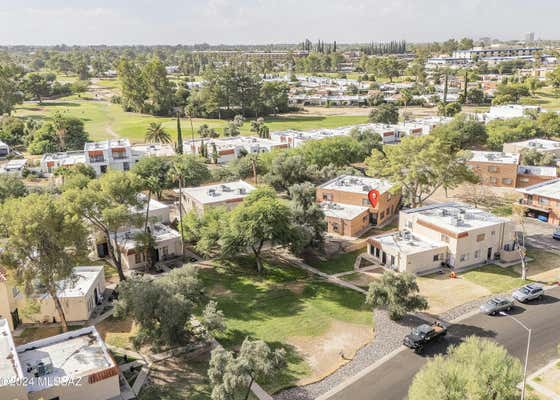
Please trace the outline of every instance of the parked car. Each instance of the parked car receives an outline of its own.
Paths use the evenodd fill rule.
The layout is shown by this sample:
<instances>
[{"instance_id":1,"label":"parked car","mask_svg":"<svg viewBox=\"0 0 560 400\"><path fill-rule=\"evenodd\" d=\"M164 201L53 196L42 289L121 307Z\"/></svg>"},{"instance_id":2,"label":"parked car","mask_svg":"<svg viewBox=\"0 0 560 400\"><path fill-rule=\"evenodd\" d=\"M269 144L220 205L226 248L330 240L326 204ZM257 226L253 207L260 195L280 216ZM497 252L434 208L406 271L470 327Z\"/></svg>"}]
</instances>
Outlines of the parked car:
<instances>
[{"instance_id":1,"label":"parked car","mask_svg":"<svg viewBox=\"0 0 560 400\"><path fill-rule=\"evenodd\" d=\"M540 299L544 296L544 290L542 286L538 284L530 284L525 286L524 286L515 291L512 295L514 299L522 303L524 303L531 300Z\"/></svg>"},{"instance_id":2,"label":"parked car","mask_svg":"<svg viewBox=\"0 0 560 400\"><path fill-rule=\"evenodd\" d=\"M556 228L552 235L553 239L558 240L560 240L560 228L557 229Z\"/></svg>"},{"instance_id":3,"label":"parked car","mask_svg":"<svg viewBox=\"0 0 560 400\"><path fill-rule=\"evenodd\" d=\"M424 324L418 326L412 329L411 333L406 336L403 340L403 344L418 353L422 352L425 345L441 337L445 336L447 332L447 328L437 321L435 321L432 325Z\"/></svg>"},{"instance_id":4,"label":"parked car","mask_svg":"<svg viewBox=\"0 0 560 400\"><path fill-rule=\"evenodd\" d=\"M501 311L509 311L513 306L513 300L509 298L503 297L494 297L489 300L485 303L480 306L480 312L489 315L494 315Z\"/></svg>"}]
</instances>

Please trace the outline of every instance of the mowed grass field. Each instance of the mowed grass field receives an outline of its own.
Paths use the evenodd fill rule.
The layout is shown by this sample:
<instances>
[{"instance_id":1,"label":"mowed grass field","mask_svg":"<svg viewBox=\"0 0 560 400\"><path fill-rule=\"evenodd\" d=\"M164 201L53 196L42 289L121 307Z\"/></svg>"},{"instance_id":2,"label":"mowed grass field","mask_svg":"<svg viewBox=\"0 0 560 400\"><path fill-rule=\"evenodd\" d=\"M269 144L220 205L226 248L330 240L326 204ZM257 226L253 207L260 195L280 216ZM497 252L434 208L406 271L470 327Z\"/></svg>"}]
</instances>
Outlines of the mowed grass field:
<instances>
[{"instance_id":1,"label":"mowed grass field","mask_svg":"<svg viewBox=\"0 0 560 400\"><path fill-rule=\"evenodd\" d=\"M151 122L162 123L165 128L174 138L177 134L176 119L171 117L158 117L139 113L125 112L120 105L111 103L108 99L113 94L117 94L119 90L119 82L114 79L99 79L90 87L90 91L79 96L75 95L58 99L54 101L44 101L41 105L33 101L17 106L15 115L21 117L30 117L42 121L49 119L56 112L62 112L67 115L77 117L84 121L85 127L90 136L94 140L101 140L118 137L125 137L136 143L144 141L146 129ZM266 123L271 131L290 129L299 130L305 130L321 128L331 128L368 122L366 116L330 115L292 115L265 118ZM224 120L195 118L192 125L196 138L198 129L203 123L215 129L221 134L228 121ZM191 125L188 119L182 118L181 123L183 137L189 139L192 135ZM250 130L250 124L248 120L240 129L242 135L255 135Z\"/></svg>"},{"instance_id":2,"label":"mowed grass field","mask_svg":"<svg viewBox=\"0 0 560 400\"><path fill-rule=\"evenodd\" d=\"M256 274L252 258L242 258L233 263L222 262L199 268L199 274L208 298L217 301L226 318L226 330L216 337L227 349L237 349L246 337L263 340L273 347L284 347L287 352L287 365L272 382L262 382L267 389L272 392L300 383L311 377L319 378L333 371L325 371L325 366L335 368L340 361L339 350L350 356L364 344L359 337L371 337L373 325L372 311L364 304L364 296L359 293L318 280L291 266L267 262L263 274ZM355 336L344 337L344 343L337 343L337 337L344 335L340 331L350 333ZM334 342L333 354L325 350L325 344ZM323 362L317 362L326 352L329 357Z\"/></svg>"}]
</instances>

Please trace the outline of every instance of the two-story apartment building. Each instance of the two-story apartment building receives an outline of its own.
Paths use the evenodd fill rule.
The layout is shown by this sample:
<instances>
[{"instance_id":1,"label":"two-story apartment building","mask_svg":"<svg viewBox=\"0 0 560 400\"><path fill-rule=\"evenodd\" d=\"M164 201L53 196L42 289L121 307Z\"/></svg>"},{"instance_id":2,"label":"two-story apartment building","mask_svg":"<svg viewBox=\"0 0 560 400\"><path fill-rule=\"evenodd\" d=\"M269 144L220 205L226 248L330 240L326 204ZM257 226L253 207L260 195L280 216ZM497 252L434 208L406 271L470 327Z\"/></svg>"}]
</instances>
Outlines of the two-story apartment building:
<instances>
[{"instance_id":1,"label":"two-story apartment building","mask_svg":"<svg viewBox=\"0 0 560 400\"><path fill-rule=\"evenodd\" d=\"M530 217L535 218L555 226L560 225L560 178L539 183L535 185L523 188L518 190L523 196L521 203L526 209L526 215Z\"/></svg>"},{"instance_id":2,"label":"two-story apartment building","mask_svg":"<svg viewBox=\"0 0 560 400\"><path fill-rule=\"evenodd\" d=\"M5 400L107 400L120 398L119 369L95 327L88 327L35 341L16 347L6 319L0 319L0 378L0 399Z\"/></svg>"},{"instance_id":3,"label":"two-story apartment building","mask_svg":"<svg viewBox=\"0 0 560 400\"><path fill-rule=\"evenodd\" d=\"M503 151L507 153L520 153L524 150L535 150L541 153L547 154L551 154L555 157L560 157L560 142L558 141L538 138L528 140L519 142L504 143L503 147Z\"/></svg>"},{"instance_id":4,"label":"two-story apartment building","mask_svg":"<svg viewBox=\"0 0 560 400\"><path fill-rule=\"evenodd\" d=\"M104 268L100 266L79 266L74 268L72 278L58 283L59 289L57 295L61 302L67 322L88 321L99 301L101 301L105 288ZM7 276L6 271L0 271L0 318L6 319L12 330L21 323L46 323L59 322L60 318L51 296L47 294L37 295L25 295L18 288ZM26 308L34 310L33 314L23 312ZM25 307L32 302L37 307Z\"/></svg>"},{"instance_id":5,"label":"two-story apartment building","mask_svg":"<svg viewBox=\"0 0 560 400\"><path fill-rule=\"evenodd\" d=\"M472 151L472 157L467 163L470 167L479 177L482 184L487 186L515 188L517 183L517 177L520 155L515 153L488 152L486 151Z\"/></svg>"},{"instance_id":6,"label":"two-story apartment building","mask_svg":"<svg viewBox=\"0 0 560 400\"><path fill-rule=\"evenodd\" d=\"M391 221L394 216L398 211L401 196L400 191L392 191L393 185L386 180L360 176L342 175L319 186L316 191L316 202L321 203L328 203L323 206L327 220L328 232L349 236L357 236L370 226L382 226ZM369 195L370 191L376 191L377 201L375 206L370 202Z\"/></svg>"},{"instance_id":7,"label":"two-story apartment building","mask_svg":"<svg viewBox=\"0 0 560 400\"><path fill-rule=\"evenodd\" d=\"M368 241L368 254L384 266L401 272L426 273L439 269L443 264L455 269L461 269L474 265L493 261L498 258L505 261L513 261L519 258L516 248L514 225L509 219L495 216L488 212L459 203L442 203L419 208L401 211L399 218L399 232L370 237Z\"/></svg>"},{"instance_id":8,"label":"two-story apartment building","mask_svg":"<svg viewBox=\"0 0 560 400\"><path fill-rule=\"evenodd\" d=\"M85 156L85 163L91 166L95 171L98 176L108 171L109 169L119 171L128 171L139 158L133 156L129 139L123 138L121 139L112 139L103 141L86 143L84 148Z\"/></svg>"},{"instance_id":9,"label":"two-story apartment building","mask_svg":"<svg viewBox=\"0 0 560 400\"><path fill-rule=\"evenodd\" d=\"M182 206L185 213L193 211L201 215L209 208L214 207L224 207L227 209L231 209L241 203L247 195L255 189L255 187L241 180L239 181L195 187L185 188L182 189Z\"/></svg>"}]
</instances>

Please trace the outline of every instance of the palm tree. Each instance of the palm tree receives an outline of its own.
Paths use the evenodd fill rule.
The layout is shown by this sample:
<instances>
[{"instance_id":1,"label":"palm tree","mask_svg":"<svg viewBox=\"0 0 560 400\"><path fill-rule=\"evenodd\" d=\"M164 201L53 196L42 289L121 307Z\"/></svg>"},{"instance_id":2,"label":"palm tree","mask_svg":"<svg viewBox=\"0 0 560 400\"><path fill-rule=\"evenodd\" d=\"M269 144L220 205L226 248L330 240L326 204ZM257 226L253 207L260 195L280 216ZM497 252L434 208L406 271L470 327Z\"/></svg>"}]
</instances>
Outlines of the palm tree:
<instances>
[{"instance_id":1,"label":"palm tree","mask_svg":"<svg viewBox=\"0 0 560 400\"><path fill-rule=\"evenodd\" d=\"M161 123L152 122L147 128L145 138L145 142L150 143L171 143L172 139L170 135L166 132Z\"/></svg>"}]
</instances>

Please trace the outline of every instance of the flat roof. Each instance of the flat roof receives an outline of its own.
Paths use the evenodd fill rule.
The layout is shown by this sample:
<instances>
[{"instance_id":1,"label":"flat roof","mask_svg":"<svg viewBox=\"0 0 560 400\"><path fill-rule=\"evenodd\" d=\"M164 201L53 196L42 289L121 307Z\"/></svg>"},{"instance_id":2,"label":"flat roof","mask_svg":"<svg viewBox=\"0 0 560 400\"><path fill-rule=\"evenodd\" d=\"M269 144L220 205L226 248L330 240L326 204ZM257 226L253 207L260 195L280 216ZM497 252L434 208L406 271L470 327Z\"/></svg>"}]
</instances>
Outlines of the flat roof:
<instances>
[{"instance_id":1,"label":"flat roof","mask_svg":"<svg viewBox=\"0 0 560 400\"><path fill-rule=\"evenodd\" d=\"M357 206L331 202L321 202L320 206L324 213L328 217L341 218L345 220L352 220L357 217L365 211L369 211L369 207Z\"/></svg>"},{"instance_id":2,"label":"flat roof","mask_svg":"<svg viewBox=\"0 0 560 400\"><path fill-rule=\"evenodd\" d=\"M517 153L489 152L491 151L471 151L472 155L471 159L468 161L475 162L497 163L504 164L519 164L520 155Z\"/></svg>"},{"instance_id":3,"label":"flat roof","mask_svg":"<svg viewBox=\"0 0 560 400\"><path fill-rule=\"evenodd\" d=\"M440 241L434 241L413 233L406 231L399 231L399 232L370 237L381 244L383 245L381 246L395 248L399 253L406 254L413 254L435 249L447 249L447 244Z\"/></svg>"},{"instance_id":4,"label":"flat roof","mask_svg":"<svg viewBox=\"0 0 560 400\"><path fill-rule=\"evenodd\" d=\"M517 191L525 194L534 195L560 200L560 179L555 179L548 181L544 182L521 189L517 189Z\"/></svg>"},{"instance_id":5,"label":"flat roof","mask_svg":"<svg viewBox=\"0 0 560 400\"><path fill-rule=\"evenodd\" d=\"M384 179L380 179L360 176L343 175L326 182L318 187L329 190L334 190L354 193L367 194L370 190L374 189L378 190L380 194L382 194L389 190L393 185L388 181Z\"/></svg>"},{"instance_id":6,"label":"flat roof","mask_svg":"<svg viewBox=\"0 0 560 400\"><path fill-rule=\"evenodd\" d=\"M7 163L3 165L4 169L15 168L19 168L17 169L24 167L27 163L28 160L26 159L14 159L7 162Z\"/></svg>"},{"instance_id":7,"label":"flat roof","mask_svg":"<svg viewBox=\"0 0 560 400\"><path fill-rule=\"evenodd\" d=\"M95 283L99 276L104 273L104 266L76 266L72 272L72 277L68 280L59 283L58 297L63 298L81 297L87 293ZM49 297L49 295L45 295L42 297Z\"/></svg>"},{"instance_id":8,"label":"flat roof","mask_svg":"<svg viewBox=\"0 0 560 400\"><path fill-rule=\"evenodd\" d=\"M510 221L508 219L496 216L486 211L461 203L441 203L414 209L400 211L405 214L418 214L418 219L446 229L452 232L458 233L481 228L488 227Z\"/></svg>"},{"instance_id":9,"label":"flat roof","mask_svg":"<svg viewBox=\"0 0 560 400\"><path fill-rule=\"evenodd\" d=\"M518 174L523 174L539 176L550 177L557 177L557 167L539 166L518 166Z\"/></svg>"},{"instance_id":10,"label":"flat roof","mask_svg":"<svg viewBox=\"0 0 560 400\"><path fill-rule=\"evenodd\" d=\"M85 163L85 151L77 151L75 152L66 152L50 153L44 154L41 161L44 162L55 161L59 161L60 165L73 165L79 163Z\"/></svg>"},{"instance_id":11,"label":"flat roof","mask_svg":"<svg viewBox=\"0 0 560 400\"><path fill-rule=\"evenodd\" d=\"M115 147L130 147L130 141L126 138L121 138L119 139L111 139L102 141L92 142L87 142L84 147L84 151L95 150L104 150Z\"/></svg>"},{"instance_id":12,"label":"flat roof","mask_svg":"<svg viewBox=\"0 0 560 400\"><path fill-rule=\"evenodd\" d=\"M533 148L537 150L547 150L560 149L560 142L558 141L545 139L535 138L537 139L532 139L524 141L509 143L514 145L518 147L529 148Z\"/></svg>"},{"instance_id":13,"label":"flat roof","mask_svg":"<svg viewBox=\"0 0 560 400\"><path fill-rule=\"evenodd\" d=\"M145 213L147 210L147 196L143 193L138 194L138 199L142 204L138 207L132 207L132 211L136 213ZM168 205L154 199L150 197L149 206L149 211L155 211L165 209L171 209Z\"/></svg>"},{"instance_id":14,"label":"flat roof","mask_svg":"<svg viewBox=\"0 0 560 400\"><path fill-rule=\"evenodd\" d=\"M155 223L150 225L152 235L157 243L163 241L173 239L180 238L181 236L179 232L163 224L159 223ZM144 232L144 230L139 228L134 228L124 232L118 232L117 235L120 245L121 246L126 249L129 250L133 249L137 247L135 236L140 233Z\"/></svg>"},{"instance_id":15,"label":"flat roof","mask_svg":"<svg viewBox=\"0 0 560 400\"><path fill-rule=\"evenodd\" d=\"M0 379L0 387L8 385L11 378L23 378L23 373L17 354L16 349L10 329L8 321L0 318Z\"/></svg>"},{"instance_id":16,"label":"flat roof","mask_svg":"<svg viewBox=\"0 0 560 400\"><path fill-rule=\"evenodd\" d=\"M42 376L43 380L31 379L27 389L31 392L43 390L56 384L56 379L66 377L84 377L107 369L116 366L96 328L91 326L33 342L17 347L17 354L24 370L25 377L34 378L33 368L40 362L52 364L52 372Z\"/></svg>"},{"instance_id":17,"label":"flat roof","mask_svg":"<svg viewBox=\"0 0 560 400\"><path fill-rule=\"evenodd\" d=\"M255 190L255 187L241 180L237 181L203 186L184 188L182 190L184 194L194 199L198 202L204 204L209 204L241 199L247 196L251 191Z\"/></svg>"},{"instance_id":18,"label":"flat roof","mask_svg":"<svg viewBox=\"0 0 560 400\"><path fill-rule=\"evenodd\" d=\"M169 144L151 143L145 144L139 144L131 146L131 150L135 155L144 156L154 156L167 157L174 156L176 153L173 145Z\"/></svg>"}]
</instances>

